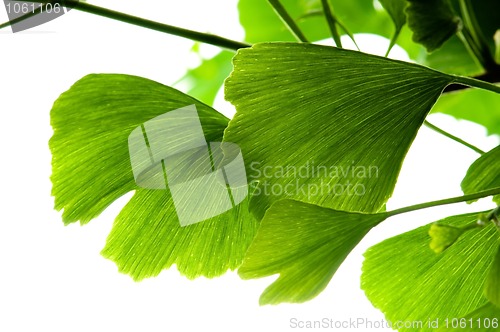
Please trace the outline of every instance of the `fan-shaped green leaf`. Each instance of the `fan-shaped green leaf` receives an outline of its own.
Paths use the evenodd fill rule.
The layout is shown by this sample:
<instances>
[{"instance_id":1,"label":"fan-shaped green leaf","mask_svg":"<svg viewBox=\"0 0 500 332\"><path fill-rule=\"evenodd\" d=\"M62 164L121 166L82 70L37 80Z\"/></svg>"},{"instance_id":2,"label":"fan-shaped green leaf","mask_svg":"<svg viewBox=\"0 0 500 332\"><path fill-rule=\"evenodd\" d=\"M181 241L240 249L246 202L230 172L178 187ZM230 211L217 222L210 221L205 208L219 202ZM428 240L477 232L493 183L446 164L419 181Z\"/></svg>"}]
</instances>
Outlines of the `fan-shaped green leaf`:
<instances>
[{"instance_id":1,"label":"fan-shaped green leaf","mask_svg":"<svg viewBox=\"0 0 500 332\"><path fill-rule=\"evenodd\" d=\"M256 221L248 214L245 201L238 209L224 213L205 222L181 228L169 192L165 190L138 189L135 183L129 155L128 139L131 132L146 121L173 110L192 104L196 105L206 141L220 141L228 120L211 108L176 90L146 79L127 75L89 75L77 82L56 101L51 112L51 122L55 132L49 143L53 156L53 192L56 210L63 210L63 220L66 224L80 220L84 224L99 215L108 205L127 192L137 189L136 194L122 211L116 221L103 254L117 263L121 271L131 274L136 280L155 275L175 262L180 271L190 277L203 275L211 277L238 266L256 230Z\"/></svg>"},{"instance_id":2,"label":"fan-shaped green leaf","mask_svg":"<svg viewBox=\"0 0 500 332\"><path fill-rule=\"evenodd\" d=\"M400 329L400 331L433 331L433 328L424 324L429 320L439 319L440 325L447 319L463 317L485 305L487 301L483 294L484 284L492 261L500 241L499 233L492 226L466 232L450 247L441 254L434 253L429 247L428 225L384 241L367 250L363 266L362 287L370 301L385 314L388 321L424 321L423 329ZM477 220L477 213L447 217L438 223L458 227L469 225Z\"/></svg>"},{"instance_id":3,"label":"fan-shaped green leaf","mask_svg":"<svg viewBox=\"0 0 500 332\"><path fill-rule=\"evenodd\" d=\"M486 153L476 160L469 168L466 175L461 184L464 193L468 194L488 189L491 189L500 186L500 145L492 150ZM500 204L500 196L496 195L493 199L497 204Z\"/></svg>"},{"instance_id":4,"label":"fan-shaped green leaf","mask_svg":"<svg viewBox=\"0 0 500 332\"><path fill-rule=\"evenodd\" d=\"M372 228L386 218L386 214L374 214L374 215L337 211L292 200L283 200L275 203L267 212L261 223L255 239L248 251L243 263L238 272L241 277L246 279L263 277L280 273L279 278L265 290L260 299L260 304L276 304L282 302L303 302L311 299L320 293L327 285L333 275L349 253L367 233Z\"/></svg>"},{"instance_id":5,"label":"fan-shaped green leaf","mask_svg":"<svg viewBox=\"0 0 500 332\"><path fill-rule=\"evenodd\" d=\"M216 217L185 227L180 227L175 211L171 196L167 191L138 189L134 196L117 217L102 253L103 256L116 262L121 272L128 274L137 280L158 275L163 270L175 264L180 272L190 278L201 276L212 277L218 276L224 273L229 269L233 270L239 266L255 234L257 227L255 219L248 215L248 207L246 201L235 208Z\"/></svg>"},{"instance_id":6,"label":"fan-shaped green leaf","mask_svg":"<svg viewBox=\"0 0 500 332\"><path fill-rule=\"evenodd\" d=\"M225 132L224 141L237 143L242 149L250 179L259 184L250 205L251 210L260 218L271 204L278 199L289 198L339 210L377 213L391 195L404 157L424 119L444 88L454 78L420 66L357 52L322 46L285 43L256 44L252 48L240 50L233 60L235 68L225 85L226 99L235 105L237 112Z\"/></svg>"}]
</instances>

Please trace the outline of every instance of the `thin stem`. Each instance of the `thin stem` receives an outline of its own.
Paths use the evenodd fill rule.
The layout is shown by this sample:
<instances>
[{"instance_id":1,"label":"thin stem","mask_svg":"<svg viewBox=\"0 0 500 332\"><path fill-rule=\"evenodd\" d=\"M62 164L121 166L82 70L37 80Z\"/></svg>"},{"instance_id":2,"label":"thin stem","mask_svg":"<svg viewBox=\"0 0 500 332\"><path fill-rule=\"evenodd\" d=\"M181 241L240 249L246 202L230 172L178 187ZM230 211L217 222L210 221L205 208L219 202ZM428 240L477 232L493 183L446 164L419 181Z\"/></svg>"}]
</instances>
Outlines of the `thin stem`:
<instances>
[{"instance_id":1,"label":"thin stem","mask_svg":"<svg viewBox=\"0 0 500 332\"><path fill-rule=\"evenodd\" d=\"M304 42L308 42L308 40L307 39L298 26L291 16L289 15L287 11L284 7L279 0L268 0L271 5L278 15L289 29L292 33L297 39L299 41Z\"/></svg>"},{"instance_id":2,"label":"thin stem","mask_svg":"<svg viewBox=\"0 0 500 332\"><path fill-rule=\"evenodd\" d=\"M323 11L330 30L333 39L337 47L342 48L341 38L336 26L337 22L337 20L333 14L329 3L328 0L321 0Z\"/></svg>"},{"instance_id":3,"label":"thin stem","mask_svg":"<svg viewBox=\"0 0 500 332\"><path fill-rule=\"evenodd\" d=\"M71 0L66 0L64 1L53 1L52 4L58 4L62 6L104 17L119 21L138 26L157 31L190 39L220 47L232 50L237 50L241 48L246 48L251 46L251 45L214 35L186 29L173 26L138 17L82 2ZM32 16L25 15L17 19L20 21L24 20ZM0 28L11 25L13 22L8 22L0 25ZM42 2L40 1L34 1L26 0L29 2Z\"/></svg>"},{"instance_id":4,"label":"thin stem","mask_svg":"<svg viewBox=\"0 0 500 332\"><path fill-rule=\"evenodd\" d=\"M337 19L336 23L337 23L342 30L347 34L354 44L358 51L361 51L354 37L354 36L347 28L342 22Z\"/></svg>"},{"instance_id":5,"label":"thin stem","mask_svg":"<svg viewBox=\"0 0 500 332\"><path fill-rule=\"evenodd\" d=\"M490 196L499 195L500 193L500 187L495 188L482 191L472 194L460 196L439 200L422 203L405 207L387 212L388 217L390 217L401 214L405 213L438 206L458 203L462 202L471 201Z\"/></svg>"},{"instance_id":6,"label":"thin stem","mask_svg":"<svg viewBox=\"0 0 500 332\"><path fill-rule=\"evenodd\" d=\"M500 93L500 86L480 80L468 77L460 76L455 76L454 83L462 84L462 85L479 88L497 93Z\"/></svg>"},{"instance_id":7,"label":"thin stem","mask_svg":"<svg viewBox=\"0 0 500 332\"><path fill-rule=\"evenodd\" d=\"M469 143L455 136L436 126L429 122L429 121L425 120L424 123L426 126L435 131L457 142L473 150L481 155L485 153L484 151Z\"/></svg>"}]
</instances>

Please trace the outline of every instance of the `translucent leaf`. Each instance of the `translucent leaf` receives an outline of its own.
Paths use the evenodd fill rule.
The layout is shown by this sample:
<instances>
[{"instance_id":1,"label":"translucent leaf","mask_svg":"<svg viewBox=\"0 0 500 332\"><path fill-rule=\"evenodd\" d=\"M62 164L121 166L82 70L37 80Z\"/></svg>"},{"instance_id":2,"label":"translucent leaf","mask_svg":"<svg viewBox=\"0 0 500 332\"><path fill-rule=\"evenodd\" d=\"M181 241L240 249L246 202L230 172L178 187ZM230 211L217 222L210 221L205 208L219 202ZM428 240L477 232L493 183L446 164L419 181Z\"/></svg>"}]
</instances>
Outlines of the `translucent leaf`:
<instances>
[{"instance_id":1,"label":"translucent leaf","mask_svg":"<svg viewBox=\"0 0 500 332\"><path fill-rule=\"evenodd\" d=\"M325 288L335 272L350 252L366 234L373 227L386 218L386 214L378 214L372 215L337 211L291 200L283 200L277 202L267 211L255 238L249 249L242 265L238 271L240 276L245 279L264 277L280 273L279 278L264 291L260 299L260 304L275 304L283 302L303 302L311 299L317 295Z\"/></svg>"},{"instance_id":2,"label":"translucent leaf","mask_svg":"<svg viewBox=\"0 0 500 332\"><path fill-rule=\"evenodd\" d=\"M103 254L116 261L121 271L131 274L136 280L158 274L161 270L176 262L180 271L190 277L202 275L213 276L223 273L227 269L237 267L256 230L256 221L248 214L245 201L239 209L222 214L206 222L181 228L168 190L150 190L137 188L132 170L128 144L129 135L136 128L149 120L165 113L192 104L196 105L206 141L220 141L228 120L211 108L176 90L146 79L127 75L89 75L80 80L58 98L51 112L51 123L55 132L49 143L53 156L52 193L55 198L55 208L63 211L63 220L66 224L78 221L85 223L98 216L108 205L127 192L137 189L136 194L120 214L116 221Z\"/></svg>"},{"instance_id":3,"label":"translucent leaf","mask_svg":"<svg viewBox=\"0 0 500 332\"><path fill-rule=\"evenodd\" d=\"M461 184L462 189L465 194L473 193L484 190L500 187L500 145L492 150L483 155L474 162L469 168L466 175ZM496 195L493 199L497 204L500 204L500 196Z\"/></svg>"},{"instance_id":4,"label":"translucent leaf","mask_svg":"<svg viewBox=\"0 0 500 332\"><path fill-rule=\"evenodd\" d=\"M455 15L450 5L449 0L408 0L409 4L406 10L408 22L408 25L413 32L413 40L424 45L429 52L431 52L441 47L442 44L456 33L460 26L460 18Z\"/></svg>"},{"instance_id":5,"label":"translucent leaf","mask_svg":"<svg viewBox=\"0 0 500 332\"><path fill-rule=\"evenodd\" d=\"M464 233L453 245L441 254L434 253L428 246L429 237L428 232L428 225L383 241L367 250L363 267L362 288L373 305L381 310L389 321L418 321L425 322L422 329L403 328L399 331L433 331L434 329L425 325L426 321L438 319L441 324L447 319L463 317L485 305L487 301L483 294L484 283L500 240L498 233L494 227L489 227ZM449 217L439 221L439 223L457 227L461 227L477 221L477 212Z\"/></svg>"},{"instance_id":6,"label":"translucent leaf","mask_svg":"<svg viewBox=\"0 0 500 332\"><path fill-rule=\"evenodd\" d=\"M229 269L233 270L240 265L246 251L252 240L257 228L255 220L248 215L248 207L246 203L240 204L236 208L216 217L185 227L180 227L175 211L171 197L167 191L138 189L133 197L117 217L102 253L103 256L114 261L121 272L131 275L136 280L158 275L161 271L175 264L180 272L190 278L194 278L200 276L213 277L221 275Z\"/></svg>"},{"instance_id":7,"label":"translucent leaf","mask_svg":"<svg viewBox=\"0 0 500 332\"><path fill-rule=\"evenodd\" d=\"M500 309L500 248L499 248L492 264L486 281L485 290L485 294L489 301L494 304Z\"/></svg>"},{"instance_id":8,"label":"translucent leaf","mask_svg":"<svg viewBox=\"0 0 500 332\"><path fill-rule=\"evenodd\" d=\"M225 84L225 98L235 105L237 112L225 132L224 141L238 143L243 152L249 178L259 184L250 204L251 209L260 219L271 203L279 199L289 198L344 211L378 212L391 195L404 157L426 115L452 77L415 65L357 52L316 45L272 43L255 45L251 48L240 50L233 60L235 68Z\"/></svg>"}]
</instances>

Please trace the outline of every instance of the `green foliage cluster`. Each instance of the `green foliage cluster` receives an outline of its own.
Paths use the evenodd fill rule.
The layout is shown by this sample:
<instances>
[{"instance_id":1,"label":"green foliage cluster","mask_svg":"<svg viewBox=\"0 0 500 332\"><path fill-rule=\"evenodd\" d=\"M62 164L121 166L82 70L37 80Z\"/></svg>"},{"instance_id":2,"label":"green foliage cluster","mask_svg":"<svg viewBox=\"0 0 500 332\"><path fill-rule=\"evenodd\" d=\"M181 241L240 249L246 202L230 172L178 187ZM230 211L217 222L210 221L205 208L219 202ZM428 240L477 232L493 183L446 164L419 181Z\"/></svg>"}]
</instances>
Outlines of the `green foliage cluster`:
<instances>
[{"instance_id":1,"label":"green foliage cluster","mask_svg":"<svg viewBox=\"0 0 500 332\"><path fill-rule=\"evenodd\" d=\"M187 277L215 277L235 268L243 279L280 274L261 296L261 304L310 301L323 290L348 254L372 228L394 215L423 208L491 196L500 205L500 146L479 156L462 181L463 196L385 212L385 204L391 196L403 161L416 135L430 112L439 112L482 124L490 134L500 134L499 54L500 4L497 0L380 0L380 8L370 0L239 0L240 21L245 30L245 44L165 26L156 25L114 14L83 3L74 8L238 50L235 55L227 49L186 73L184 80L192 84L188 95L144 78L122 75L91 75L84 77L59 97L50 113L54 134L49 144L53 155L53 192L56 210L63 210L63 222L90 222L125 192L136 192L118 216L102 254L116 263L121 271L138 280L156 275L173 264ZM499 214L498 210L452 216L381 242L366 252L361 284L369 300L392 321L424 321L431 318L463 318L473 331L500 331L499 325L477 325L483 319L500 318L500 251ZM236 142L242 150L247 169L282 166L297 169L312 161L324 168L375 165L379 172L373 177L350 176L329 178L328 186L358 185L367 190L362 195L314 194L300 189L292 193L256 192L265 185L284 187L293 183L299 189L325 185L316 177L286 176L269 178L258 172L255 191L235 209L200 223L180 228L169 191L138 188L133 179L126 139L133 129L160 114L195 103L208 141ZM390 48L396 44L406 49L414 64L342 49L341 33L355 39L355 33L372 33L391 39ZM209 106L223 83L226 97L238 110L231 121ZM312 42L332 37L336 47L316 45ZM432 331L428 326L419 330Z\"/></svg>"}]
</instances>

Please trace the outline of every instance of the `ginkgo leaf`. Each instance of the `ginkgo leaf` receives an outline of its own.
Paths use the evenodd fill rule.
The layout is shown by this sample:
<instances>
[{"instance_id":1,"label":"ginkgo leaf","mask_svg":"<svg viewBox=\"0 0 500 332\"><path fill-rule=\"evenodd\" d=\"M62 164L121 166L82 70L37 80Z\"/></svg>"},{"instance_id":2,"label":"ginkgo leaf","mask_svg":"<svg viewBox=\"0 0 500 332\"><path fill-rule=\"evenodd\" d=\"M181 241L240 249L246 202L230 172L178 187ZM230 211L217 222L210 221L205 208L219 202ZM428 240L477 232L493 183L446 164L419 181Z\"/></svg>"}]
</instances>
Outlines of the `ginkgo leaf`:
<instances>
[{"instance_id":1,"label":"ginkgo leaf","mask_svg":"<svg viewBox=\"0 0 500 332\"><path fill-rule=\"evenodd\" d=\"M446 319L463 317L485 305L487 301L483 294L483 289L486 278L500 240L497 230L492 226L464 233L454 244L441 254L434 253L429 247L429 237L428 232L430 224L386 240L368 249L363 263L362 288L373 305L382 311L388 321L425 321L438 319L442 323ZM475 222L479 216L476 212L462 215L452 216L439 221L439 223L457 227L462 227ZM399 331L434 331L431 327L424 325L422 329L403 328Z\"/></svg>"},{"instance_id":2,"label":"ginkgo leaf","mask_svg":"<svg viewBox=\"0 0 500 332\"><path fill-rule=\"evenodd\" d=\"M456 16L448 0L407 0L409 4L406 10L408 25L413 32L413 40L425 46L428 51L431 52L441 47L442 44L456 33L461 27L461 22L460 17Z\"/></svg>"},{"instance_id":3,"label":"ginkgo leaf","mask_svg":"<svg viewBox=\"0 0 500 332\"><path fill-rule=\"evenodd\" d=\"M262 293L259 304L277 304L283 302L303 302L311 299L317 295L325 288L335 272L350 252L366 234L373 227L386 218L386 214L371 214L350 213L328 209L313 205L291 200L282 200L273 204L271 208L266 212L254 241L251 245L238 272L243 279L258 278L280 273L279 278Z\"/></svg>"},{"instance_id":4,"label":"ginkgo leaf","mask_svg":"<svg viewBox=\"0 0 500 332\"><path fill-rule=\"evenodd\" d=\"M136 280L155 275L175 262L181 272L190 277L220 275L229 268L233 269L238 266L256 230L256 222L243 206L247 205L246 200L237 208L200 223L184 227L180 226L169 190L139 189L135 182L129 151L129 136L133 130L154 118L187 105L195 105L206 142L220 142L228 120L213 109L178 91L153 81L133 75L88 75L75 84L56 101L51 112L51 121L54 131L50 146L53 156L53 192L56 210L63 210L63 220L66 224L79 221L83 224L98 216L108 205L127 192L137 189L136 194L119 215L112 230L103 254L117 263L121 271L128 273ZM180 142L186 137L178 137Z\"/></svg>"},{"instance_id":5,"label":"ginkgo leaf","mask_svg":"<svg viewBox=\"0 0 500 332\"><path fill-rule=\"evenodd\" d=\"M378 212L391 195L404 157L424 119L446 85L453 81L453 77L433 71L425 67L352 51L323 46L286 43L255 44L252 48L239 50L233 61L235 69L225 83L225 96L236 108L237 112L225 132L224 141L237 143L243 151L249 179L258 185L250 204L251 209L260 219L271 204L278 199L289 198L344 211Z\"/></svg>"},{"instance_id":6,"label":"ginkgo leaf","mask_svg":"<svg viewBox=\"0 0 500 332\"><path fill-rule=\"evenodd\" d=\"M114 261L121 272L131 275L135 280L139 280L157 275L164 269L169 268L172 264L176 264L178 270L184 275L190 278L201 276L212 277L218 276L224 273L229 269L233 270L240 265L247 249L255 234L258 225L253 218L248 215L248 207L246 202L227 212L199 223L184 227L180 227L170 194L166 191L138 189L133 197L117 217L102 253L103 256Z\"/></svg>"},{"instance_id":7,"label":"ginkgo leaf","mask_svg":"<svg viewBox=\"0 0 500 332\"><path fill-rule=\"evenodd\" d=\"M476 160L469 168L461 184L462 189L465 194L468 194L497 187L500 187L500 146L497 147L486 153ZM498 204L500 204L500 196L498 195L492 199Z\"/></svg>"},{"instance_id":8,"label":"ginkgo leaf","mask_svg":"<svg viewBox=\"0 0 500 332\"><path fill-rule=\"evenodd\" d=\"M485 294L489 301L494 304L500 309L500 247L499 247L496 255L494 260L491 265L487 280L486 281L485 290Z\"/></svg>"}]
</instances>

